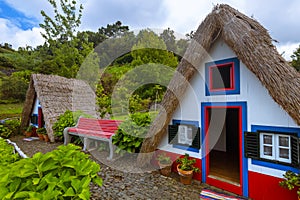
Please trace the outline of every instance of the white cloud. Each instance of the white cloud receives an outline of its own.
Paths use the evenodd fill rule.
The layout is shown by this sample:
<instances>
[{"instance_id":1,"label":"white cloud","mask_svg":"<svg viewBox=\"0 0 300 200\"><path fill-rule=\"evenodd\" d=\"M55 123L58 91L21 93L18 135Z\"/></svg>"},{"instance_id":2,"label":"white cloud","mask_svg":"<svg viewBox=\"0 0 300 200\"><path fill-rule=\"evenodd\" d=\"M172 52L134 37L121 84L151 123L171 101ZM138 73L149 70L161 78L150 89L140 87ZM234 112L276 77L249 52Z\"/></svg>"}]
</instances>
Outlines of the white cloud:
<instances>
[{"instance_id":1,"label":"white cloud","mask_svg":"<svg viewBox=\"0 0 300 200\"><path fill-rule=\"evenodd\" d=\"M168 28L168 27L178 33L183 34L190 33L191 31L195 31L207 14L211 11L212 5L209 1L201 1L195 0L185 1L164 0L164 4L166 8L167 8L165 12L167 12L166 19L162 20L164 21L163 28Z\"/></svg>"},{"instance_id":2,"label":"white cloud","mask_svg":"<svg viewBox=\"0 0 300 200\"><path fill-rule=\"evenodd\" d=\"M28 0L24 1L16 0L4 0L6 3L15 9L23 13L28 17L33 17L37 19L42 21L42 16L40 13L41 10L43 10L47 13L49 13L53 12L52 6L48 2L47 0Z\"/></svg>"},{"instance_id":3,"label":"white cloud","mask_svg":"<svg viewBox=\"0 0 300 200\"><path fill-rule=\"evenodd\" d=\"M244 12L245 5L245 1L241 0L240 1L234 0L224 0L221 2L218 0L208 0L204 1L194 0L185 1L177 0L163 0L164 4L167 9L166 12L167 12L166 19L164 19L164 28L170 27L173 30L182 34L190 33L191 31L195 31L208 14L212 11L213 7L221 3L223 4L225 3L230 5L235 8L237 8L242 12Z\"/></svg>"},{"instance_id":4,"label":"white cloud","mask_svg":"<svg viewBox=\"0 0 300 200\"><path fill-rule=\"evenodd\" d=\"M285 58L285 60L289 61L293 60L291 58L291 55L293 55L293 53L298 47L299 49L300 42L298 43L293 43L287 42L289 43L281 44L276 45L277 47L278 52Z\"/></svg>"},{"instance_id":5,"label":"white cloud","mask_svg":"<svg viewBox=\"0 0 300 200\"><path fill-rule=\"evenodd\" d=\"M154 27L155 28L159 28L164 21L167 15L166 9L163 4L161 0L144 1L142 2L139 0L126 0L128 1L120 0L90 0L83 4L84 7L82 20L82 24L81 28L96 31L102 26L106 27L106 25L114 23L119 20L125 25L129 25L130 29L150 28Z\"/></svg>"},{"instance_id":6,"label":"white cloud","mask_svg":"<svg viewBox=\"0 0 300 200\"><path fill-rule=\"evenodd\" d=\"M23 47L30 46L35 47L44 43L44 40L39 32L44 31L40 28L36 28L25 30L23 30L14 25L8 20L0 18L0 28L1 32L0 37L0 42L3 43L8 43L12 45L14 49L18 49L19 47Z\"/></svg>"}]
</instances>

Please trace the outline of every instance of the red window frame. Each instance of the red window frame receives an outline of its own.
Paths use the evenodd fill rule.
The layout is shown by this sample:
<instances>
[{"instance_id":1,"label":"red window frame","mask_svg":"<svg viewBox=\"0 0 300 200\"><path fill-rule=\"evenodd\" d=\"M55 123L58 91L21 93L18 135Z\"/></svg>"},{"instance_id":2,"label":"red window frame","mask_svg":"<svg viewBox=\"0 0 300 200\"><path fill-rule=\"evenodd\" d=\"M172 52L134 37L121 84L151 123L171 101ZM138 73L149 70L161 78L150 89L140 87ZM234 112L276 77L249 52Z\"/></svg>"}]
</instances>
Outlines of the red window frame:
<instances>
[{"instance_id":1,"label":"red window frame","mask_svg":"<svg viewBox=\"0 0 300 200\"><path fill-rule=\"evenodd\" d=\"M209 90L213 92L227 90L235 90L235 85L234 76L235 72L234 67L234 63L232 62L228 62L230 63L226 63L217 65L213 65L208 67L209 71ZM230 87L218 88L213 88L213 68L220 68L223 67L230 67Z\"/></svg>"}]
</instances>

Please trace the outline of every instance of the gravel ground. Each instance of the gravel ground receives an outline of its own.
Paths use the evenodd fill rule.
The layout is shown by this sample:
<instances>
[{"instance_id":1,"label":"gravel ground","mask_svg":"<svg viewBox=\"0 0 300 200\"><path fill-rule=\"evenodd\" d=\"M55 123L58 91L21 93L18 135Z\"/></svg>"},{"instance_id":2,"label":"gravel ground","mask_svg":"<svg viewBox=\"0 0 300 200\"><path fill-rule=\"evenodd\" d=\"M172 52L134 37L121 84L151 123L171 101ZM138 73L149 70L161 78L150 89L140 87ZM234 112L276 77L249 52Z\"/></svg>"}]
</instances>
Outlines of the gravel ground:
<instances>
[{"instance_id":1,"label":"gravel ground","mask_svg":"<svg viewBox=\"0 0 300 200\"><path fill-rule=\"evenodd\" d=\"M103 185L100 187L91 184L91 200L105 199L105 200L128 199L128 200L135 199L147 200L158 199L199 199L199 195L202 189L210 186L202 184L194 179L191 185L184 185L180 183L178 174L173 172L170 177L161 176L158 170L152 167L144 168L143 169L136 167L135 160L136 162L136 155L131 155L127 154L112 161L107 160L108 153L104 151L101 152L97 151L91 151L90 154L92 159L99 163L101 167L101 170L99 174L103 180ZM26 155L30 157L36 153L39 152L45 153L53 150L58 146L63 144L62 142L48 143L38 140L30 141L23 141L24 136L15 136L9 139L16 143Z\"/></svg>"},{"instance_id":2,"label":"gravel ground","mask_svg":"<svg viewBox=\"0 0 300 200\"><path fill-rule=\"evenodd\" d=\"M38 152L46 153L55 149L56 149L56 147L63 144L62 142L58 142L52 143L38 140L28 141L23 140L25 136L21 135L17 135L10 138L9 139L13 142L15 142L18 146L28 157L33 157L31 156Z\"/></svg>"}]
</instances>

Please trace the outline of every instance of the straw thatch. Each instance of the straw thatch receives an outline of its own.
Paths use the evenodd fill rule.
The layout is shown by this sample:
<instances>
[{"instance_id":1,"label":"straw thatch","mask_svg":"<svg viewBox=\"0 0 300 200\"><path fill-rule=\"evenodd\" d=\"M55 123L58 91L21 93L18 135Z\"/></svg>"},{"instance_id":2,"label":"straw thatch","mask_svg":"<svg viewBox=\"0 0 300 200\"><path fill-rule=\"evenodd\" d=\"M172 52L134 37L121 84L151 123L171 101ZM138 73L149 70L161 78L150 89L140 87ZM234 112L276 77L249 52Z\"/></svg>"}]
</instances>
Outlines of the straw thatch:
<instances>
[{"instance_id":1,"label":"straw thatch","mask_svg":"<svg viewBox=\"0 0 300 200\"><path fill-rule=\"evenodd\" d=\"M75 79L69 79L55 75L51 75L33 74L27 91L26 98L22 114L21 128L28 126L30 119L31 114L34 107L35 99L39 99L42 109L47 132L49 136L51 141L54 142L54 139L52 127L56 121L59 115L63 114L67 110L75 111L80 110L87 114L94 116L96 116L95 98L95 94L89 85L85 82L81 80Z\"/></svg>"},{"instance_id":2,"label":"straw thatch","mask_svg":"<svg viewBox=\"0 0 300 200\"><path fill-rule=\"evenodd\" d=\"M142 166L148 164L152 156L152 152L154 152L166 131L167 126L170 121L172 116L185 92L189 82L198 69L193 68L203 62L213 43L218 39L222 39L235 53L240 60L245 64L248 69L254 73L268 91L270 95L294 120L300 126L300 74L285 61L277 51L267 30L263 27L255 20L246 16L238 11L227 5L216 5L213 10L205 19L201 24L195 34L194 40L189 46L182 60L177 69L187 81L185 82L178 82L179 74L175 74L169 85L168 89L162 102L163 109L158 115L150 129L141 149L141 153L138 158L138 164Z\"/></svg>"}]
</instances>

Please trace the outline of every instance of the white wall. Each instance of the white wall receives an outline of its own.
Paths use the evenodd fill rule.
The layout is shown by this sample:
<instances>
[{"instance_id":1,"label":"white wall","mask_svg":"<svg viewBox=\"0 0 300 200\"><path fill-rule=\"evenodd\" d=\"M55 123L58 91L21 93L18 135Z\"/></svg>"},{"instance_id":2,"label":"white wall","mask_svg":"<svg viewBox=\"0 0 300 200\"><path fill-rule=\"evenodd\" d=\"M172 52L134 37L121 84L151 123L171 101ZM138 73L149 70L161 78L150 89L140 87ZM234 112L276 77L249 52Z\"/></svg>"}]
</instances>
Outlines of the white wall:
<instances>
[{"instance_id":1,"label":"white wall","mask_svg":"<svg viewBox=\"0 0 300 200\"><path fill-rule=\"evenodd\" d=\"M240 95L227 95L205 96L205 63L213 61L222 60L228 58L236 57L235 53L222 41L218 40L212 47L208 58L198 66L199 72L195 74L190 83L190 87L186 90L186 95L180 103L180 107L177 108L173 115L173 119L180 120L185 120L198 121L201 126L201 102L226 102L247 101L247 126L248 131L251 131L251 125L277 126L290 127L299 127L293 120L270 96L267 90L250 70L240 61ZM182 154L186 153L185 151L175 148L168 144L168 134L166 134L158 147L160 149L175 153ZM201 149L199 153L188 152L192 157L201 158Z\"/></svg>"}]
</instances>

